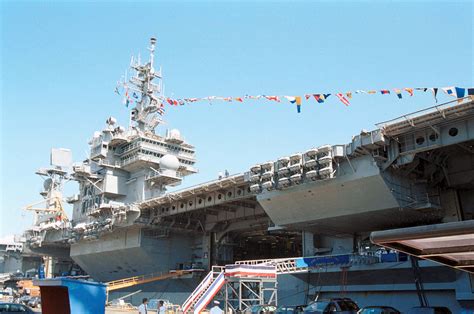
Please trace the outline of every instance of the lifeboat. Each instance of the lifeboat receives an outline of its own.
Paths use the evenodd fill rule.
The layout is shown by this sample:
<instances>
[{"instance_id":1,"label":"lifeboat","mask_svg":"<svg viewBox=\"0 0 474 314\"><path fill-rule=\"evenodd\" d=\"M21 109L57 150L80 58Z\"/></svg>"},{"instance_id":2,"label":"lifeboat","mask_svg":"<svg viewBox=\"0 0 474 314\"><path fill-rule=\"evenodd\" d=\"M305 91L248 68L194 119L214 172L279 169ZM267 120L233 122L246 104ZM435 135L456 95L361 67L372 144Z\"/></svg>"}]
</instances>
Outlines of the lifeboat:
<instances>
[{"instance_id":1,"label":"lifeboat","mask_svg":"<svg viewBox=\"0 0 474 314\"><path fill-rule=\"evenodd\" d=\"M328 166L328 167L323 168L319 170L319 174L323 177L327 177L332 175L333 170L332 166Z\"/></svg>"},{"instance_id":2,"label":"lifeboat","mask_svg":"<svg viewBox=\"0 0 474 314\"><path fill-rule=\"evenodd\" d=\"M326 156L330 156L330 154L332 150L332 146L330 145L324 145L318 148L318 157L321 158Z\"/></svg>"},{"instance_id":3,"label":"lifeboat","mask_svg":"<svg viewBox=\"0 0 474 314\"><path fill-rule=\"evenodd\" d=\"M268 181L267 181L263 183L262 184L262 188L269 190L273 189L273 182L274 181L270 180Z\"/></svg>"},{"instance_id":4,"label":"lifeboat","mask_svg":"<svg viewBox=\"0 0 474 314\"><path fill-rule=\"evenodd\" d=\"M255 165L251 167L250 170L253 173L259 173L261 170L261 165Z\"/></svg>"},{"instance_id":5,"label":"lifeboat","mask_svg":"<svg viewBox=\"0 0 474 314\"><path fill-rule=\"evenodd\" d=\"M256 193L260 192L260 185L258 184L254 184L250 186L250 191L254 193Z\"/></svg>"},{"instance_id":6,"label":"lifeboat","mask_svg":"<svg viewBox=\"0 0 474 314\"><path fill-rule=\"evenodd\" d=\"M289 166L290 171L295 172L295 171L299 171L301 168L301 164L299 163L294 164Z\"/></svg>"},{"instance_id":7,"label":"lifeboat","mask_svg":"<svg viewBox=\"0 0 474 314\"><path fill-rule=\"evenodd\" d=\"M314 158L318 153L320 151L316 148L312 148L314 149L311 149L307 151L306 151L305 155L310 158Z\"/></svg>"},{"instance_id":8,"label":"lifeboat","mask_svg":"<svg viewBox=\"0 0 474 314\"><path fill-rule=\"evenodd\" d=\"M290 171L288 167L282 167L278 169L278 174L281 175L285 175L289 173L289 171Z\"/></svg>"},{"instance_id":9,"label":"lifeboat","mask_svg":"<svg viewBox=\"0 0 474 314\"><path fill-rule=\"evenodd\" d=\"M264 180L270 179L273 175L273 171L267 171L263 173L261 177Z\"/></svg>"},{"instance_id":10,"label":"lifeboat","mask_svg":"<svg viewBox=\"0 0 474 314\"><path fill-rule=\"evenodd\" d=\"M249 180L254 183L259 181L260 179L260 174L254 174L250 176Z\"/></svg>"},{"instance_id":11,"label":"lifeboat","mask_svg":"<svg viewBox=\"0 0 474 314\"><path fill-rule=\"evenodd\" d=\"M290 158L288 157L283 157L279 159L278 158L278 163L280 166L284 166L288 165L288 164L290 160Z\"/></svg>"},{"instance_id":12,"label":"lifeboat","mask_svg":"<svg viewBox=\"0 0 474 314\"><path fill-rule=\"evenodd\" d=\"M283 177L278 180L278 182L279 186L284 187L285 187L289 186L290 182L289 178L287 177Z\"/></svg>"},{"instance_id":13,"label":"lifeboat","mask_svg":"<svg viewBox=\"0 0 474 314\"><path fill-rule=\"evenodd\" d=\"M316 179L318 175L318 174L317 170L313 170L306 172L306 176L307 178L312 180L316 180Z\"/></svg>"},{"instance_id":14,"label":"lifeboat","mask_svg":"<svg viewBox=\"0 0 474 314\"><path fill-rule=\"evenodd\" d=\"M301 178L302 178L301 174L297 173L299 174L295 174L290 177L290 181L293 183L298 184L301 182Z\"/></svg>"},{"instance_id":15,"label":"lifeboat","mask_svg":"<svg viewBox=\"0 0 474 314\"><path fill-rule=\"evenodd\" d=\"M319 159L318 160L319 164L321 168L324 168L332 164L332 158L330 156L327 156L323 157Z\"/></svg>"},{"instance_id":16,"label":"lifeboat","mask_svg":"<svg viewBox=\"0 0 474 314\"><path fill-rule=\"evenodd\" d=\"M267 162L266 162L261 165L261 168L264 170L269 170L273 168L273 162L269 162L271 161Z\"/></svg>"},{"instance_id":17,"label":"lifeboat","mask_svg":"<svg viewBox=\"0 0 474 314\"><path fill-rule=\"evenodd\" d=\"M311 160L307 160L304 165L305 168L315 168L317 164L317 161L314 159L309 159Z\"/></svg>"},{"instance_id":18,"label":"lifeboat","mask_svg":"<svg viewBox=\"0 0 474 314\"><path fill-rule=\"evenodd\" d=\"M294 154L289 157L290 161L294 162L302 160L301 159L301 154Z\"/></svg>"}]
</instances>

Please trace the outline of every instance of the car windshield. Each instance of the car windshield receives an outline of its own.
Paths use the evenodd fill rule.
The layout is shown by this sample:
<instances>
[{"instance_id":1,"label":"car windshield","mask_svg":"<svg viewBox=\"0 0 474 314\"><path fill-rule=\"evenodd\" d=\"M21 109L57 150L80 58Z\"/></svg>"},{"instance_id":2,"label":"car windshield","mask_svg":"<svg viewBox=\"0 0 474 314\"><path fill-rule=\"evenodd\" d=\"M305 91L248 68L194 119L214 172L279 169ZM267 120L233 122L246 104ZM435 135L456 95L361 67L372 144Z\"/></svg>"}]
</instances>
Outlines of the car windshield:
<instances>
[{"instance_id":1,"label":"car windshield","mask_svg":"<svg viewBox=\"0 0 474 314\"><path fill-rule=\"evenodd\" d=\"M24 306L17 304L0 304L0 312L27 312L27 310Z\"/></svg>"},{"instance_id":2,"label":"car windshield","mask_svg":"<svg viewBox=\"0 0 474 314\"><path fill-rule=\"evenodd\" d=\"M410 309L408 313L413 314L450 314L452 313L448 308L444 307L425 307L427 308L420 307L416 307L411 309Z\"/></svg>"},{"instance_id":3,"label":"car windshield","mask_svg":"<svg viewBox=\"0 0 474 314\"><path fill-rule=\"evenodd\" d=\"M295 309L291 306L280 306L278 309L278 311L292 311Z\"/></svg>"},{"instance_id":4,"label":"car windshield","mask_svg":"<svg viewBox=\"0 0 474 314\"><path fill-rule=\"evenodd\" d=\"M359 307L352 301L348 300L344 300L339 302L338 303L342 311L346 311L357 310L355 311L359 310Z\"/></svg>"},{"instance_id":5,"label":"car windshield","mask_svg":"<svg viewBox=\"0 0 474 314\"><path fill-rule=\"evenodd\" d=\"M313 311L318 310L322 311L325 310L325 309L329 303L329 302L322 301L318 301L310 304L304 309L307 310Z\"/></svg>"},{"instance_id":6,"label":"car windshield","mask_svg":"<svg viewBox=\"0 0 474 314\"><path fill-rule=\"evenodd\" d=\"M389 308L377 308L374 307L370 308L366 308L361 311L360 314L398 314L397 312Z\"/></svg>"}]
</instances>

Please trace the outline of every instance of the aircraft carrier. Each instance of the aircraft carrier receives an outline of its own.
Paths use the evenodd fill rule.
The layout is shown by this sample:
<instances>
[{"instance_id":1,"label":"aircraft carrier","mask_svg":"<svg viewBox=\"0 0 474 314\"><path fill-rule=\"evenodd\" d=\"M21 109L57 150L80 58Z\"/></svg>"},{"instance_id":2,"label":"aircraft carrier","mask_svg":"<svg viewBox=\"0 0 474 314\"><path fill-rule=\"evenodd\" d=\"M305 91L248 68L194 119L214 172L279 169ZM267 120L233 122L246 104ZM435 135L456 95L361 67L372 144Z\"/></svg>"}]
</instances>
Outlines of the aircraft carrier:
<instances>
[{"instance_id":1,"label":"aircraft carrier","mask_svg":"<svg viewBox=\"0 0 474 314\"><path fill-rule=\"evenodd\" d=\"M304 304L317 297L343 296L352 298L362 305L379 304L392 305L403 311L419 303L415 277L423 281L423 293L432 305L447 305L455 314L474 306L474 277L467 269L447 267L424 259L415 268L406 255L374 245L369 238L372 231L472 220L474 216L474 100L466 97L381 123L372 131L364 130L348 139L347 143L314 147L308 142L308 151L292 153L272 161L259 161L246 172L232 175L225 174L215 180L172 192L166 190L179 185L184 177L197 172L194 146L186 142L178 130L169 130L162 136L155 132L163 114L162 75L153 67L156 40L152 38L148 62L133 58L130 66L134 75L126 83L128 92L138 95L131 113L131 126L121 127L114 118L108 118L103 130L95 132L89 142L90 154L86 160L70 165L71 153L65 149L53 151L52 166L37 173L46 178L43 195L47 203L44 210L37 209L35 225L25 232L28 250L48 256L53 260L69 258L95 280L104 282L161 271L192 270L184 276L112 292L115 297L140 289L142 293L131 298L136 303L142 296L166 298L175 303L182 303L212 266L231 264L237 261L297 257L322 257L304 273L280 275L278 281L279 304ZM60 200L62 187L68 179L79 182L79 193L66 199L73 207L72 219L66 219Z\"/></svg>"}]
</instances>

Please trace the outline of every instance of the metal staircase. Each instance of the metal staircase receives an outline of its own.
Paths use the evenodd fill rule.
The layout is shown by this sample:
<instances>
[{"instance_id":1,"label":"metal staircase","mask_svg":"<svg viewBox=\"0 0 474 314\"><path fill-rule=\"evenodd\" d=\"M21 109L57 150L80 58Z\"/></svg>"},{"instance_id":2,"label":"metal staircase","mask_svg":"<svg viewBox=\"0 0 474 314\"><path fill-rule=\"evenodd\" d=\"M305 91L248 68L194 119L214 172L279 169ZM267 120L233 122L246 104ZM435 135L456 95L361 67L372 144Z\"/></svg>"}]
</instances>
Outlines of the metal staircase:
<instances>
[{"instance_id":1,"label":"metal staircase","mask_svg":"<svg viewBox=\"0 0 474 314\"><path fill-rule=\"evenodd\" d=\"M226 265L226 267L218 266L213 266L212 269L182 305L183 314L190 313L198 314L204 309L227 282L227 285L234 285L229 289L226 285L226 300L230 289L232 292L242 290L242 283L248 291L250 286L254 286L259 289L277 291L263 286L276 282L275 277L269 278L264 274L252 274L232 273L230 269L225 269L240 265L259 265L274 266L276 270L276 274L284 274L302 272L308 272L308 267L306 264L297 262L303 258L284 258L280 259L270 259L238 261L233 265ZM238 309L243 309L247 304L241 300L239 295L238 302L236 298L235 300L238 304ZM263 295L259 292L252 292L260 298ZM252 285L245 285L246 281L251 281ZM231 305L227 301L226 308ZM272 298L276 297L276 295L272 295ZM257 299L251 300L257 302Z\"/></svg>"},{"instance_id":2,"label":"metal staircase","mask_svg":"<svg viewBox=\"0 0 474 314\"><path fill-rule=\"evenodd\" d=\"M182 305L182 309L183 313L193 313L197 314L201 312L209 303L212 299L219 291L225 283L224 272L224 267L218 266L213 266L211 271L208 274L196 288L190 296L186 300Z\"/></svg>"}]
</instances>

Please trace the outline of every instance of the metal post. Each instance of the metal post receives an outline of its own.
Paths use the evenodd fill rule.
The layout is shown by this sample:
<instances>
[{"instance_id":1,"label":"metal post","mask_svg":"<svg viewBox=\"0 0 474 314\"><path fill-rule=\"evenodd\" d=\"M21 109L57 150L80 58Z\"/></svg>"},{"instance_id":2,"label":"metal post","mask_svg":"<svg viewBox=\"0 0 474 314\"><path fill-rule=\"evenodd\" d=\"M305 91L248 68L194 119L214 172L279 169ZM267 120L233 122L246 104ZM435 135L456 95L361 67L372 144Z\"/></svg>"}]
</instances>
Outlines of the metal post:
<instances>
[{"instance_id":1,"label":"metal post","mask_svg":"<svg viewBox=\"0 0 474 314\"><path fill-rule=\"evenodd\" d=\"M229 313L228 308L228 283L226 279L226 282L224 286L225 288L225 309L224 307L225 313Z\"/></svg>"},{"instance_id":2,"label":"metal post","mask_svg":"<svg viewBox=\"0 0 474 314\"><path fill-rule=\"evenodd\" d=\"M243 282L239 281L239 310L242 311L242 283Z\"/></svg>"}]
</instances>

